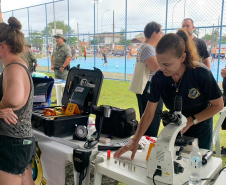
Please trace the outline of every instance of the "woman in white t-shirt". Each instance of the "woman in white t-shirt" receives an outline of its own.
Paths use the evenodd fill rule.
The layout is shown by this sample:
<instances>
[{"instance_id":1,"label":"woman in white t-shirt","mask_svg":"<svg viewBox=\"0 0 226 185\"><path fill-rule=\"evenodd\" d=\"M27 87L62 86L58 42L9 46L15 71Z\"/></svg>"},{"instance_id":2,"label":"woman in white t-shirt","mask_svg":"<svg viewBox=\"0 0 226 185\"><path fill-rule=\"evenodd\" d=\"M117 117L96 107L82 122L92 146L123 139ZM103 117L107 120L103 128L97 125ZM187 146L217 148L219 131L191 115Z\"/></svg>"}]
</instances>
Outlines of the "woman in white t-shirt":
<instances>
[{"instance_id":1,"label":"woman in white t-shirt","mask_svg":"<svg viewBox=\"0 0 226 185\"><path fill-rule=\"evenodd\" d=\"M130 85L129 90L135 93L137 97L140 115L141 118L143 114L146 107L147 101L148 101L147 96L149 88L149 80L150 82L153 75L159 68L158 62L157 62L155 54L155 47L162 36L162 32L161 25L155 22L151 22L146 25L144 29L145 41L143 42L138 50L135 67L132 80ZM163 105L163 101L160 101L153 120L151 125L146 132L145 135L156 137L158 133L160 123L160 119L158 115L157 114L158 110L162 110Z\"/></svg>"}]
</instances>

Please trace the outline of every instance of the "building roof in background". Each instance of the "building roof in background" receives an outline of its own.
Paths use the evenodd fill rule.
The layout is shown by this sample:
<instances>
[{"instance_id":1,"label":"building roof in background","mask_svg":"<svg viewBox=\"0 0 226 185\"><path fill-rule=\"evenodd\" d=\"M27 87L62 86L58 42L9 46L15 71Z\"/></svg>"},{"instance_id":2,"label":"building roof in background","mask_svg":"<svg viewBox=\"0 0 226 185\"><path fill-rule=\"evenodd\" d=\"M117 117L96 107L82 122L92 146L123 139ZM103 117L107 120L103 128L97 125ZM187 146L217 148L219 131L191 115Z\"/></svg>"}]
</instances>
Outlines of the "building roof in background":
<instances>
[{"instance_id":1,"label":"building roof in background","mask_svg":"<svg viewBox=\"0 0 226 185\"><path fill-rule=\"evenodd\" d=\"M88 45L88 42L80 42L80 46Z\"/></svg>"},{"instance_id":2,"label":"building roof in background","mask_svg":"<svg viewBox=\"0 0 226 185\"><path fill-rule=\"evenodd\" d=\"M144 42L145 38L134 38L130 41L133 43L140 43Z\"/></svg>"},{"instance_id":3,"label":"building roof in background","mask_svg":"<svg viewBox=\"0 0 226 185\"><path fill-rule=\"evenodd\" d=\"M99 35L96 35L96 37L113 37L113 34L113 33L104 32ZM123 37L123 36L117 33L115 35L114 33L114 37ZM89 36L92 37L94 37L94 35Z\"/></svg>"}]
</instances>

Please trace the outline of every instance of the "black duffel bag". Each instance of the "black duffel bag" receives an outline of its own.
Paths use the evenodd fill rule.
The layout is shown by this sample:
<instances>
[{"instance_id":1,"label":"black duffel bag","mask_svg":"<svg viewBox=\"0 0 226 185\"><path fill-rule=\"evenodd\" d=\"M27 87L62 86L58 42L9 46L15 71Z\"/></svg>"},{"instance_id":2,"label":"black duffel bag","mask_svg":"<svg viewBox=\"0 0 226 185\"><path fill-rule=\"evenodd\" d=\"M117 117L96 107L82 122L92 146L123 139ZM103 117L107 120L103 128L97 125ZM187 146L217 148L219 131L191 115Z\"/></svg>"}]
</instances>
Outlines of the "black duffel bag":
<instances>
[{"instance_id":1,"label":"black duffel bag","mask_svg":"<svg viewBox=\"0 0 226 185\"><path fill-rule=\"evenodd\" d=\"M109 135L123 138L124 137L128 137L134 135L138 125L138 121L136 119L136 113L134 109L135 108L122 109L114 107L111 107L111 114L109 118L103 118L103 121L101 133L105 134L109 134ZM97 114L95 122L96 128L98 130L99 130L100 118Z\"/></svg>"}]
</instances>

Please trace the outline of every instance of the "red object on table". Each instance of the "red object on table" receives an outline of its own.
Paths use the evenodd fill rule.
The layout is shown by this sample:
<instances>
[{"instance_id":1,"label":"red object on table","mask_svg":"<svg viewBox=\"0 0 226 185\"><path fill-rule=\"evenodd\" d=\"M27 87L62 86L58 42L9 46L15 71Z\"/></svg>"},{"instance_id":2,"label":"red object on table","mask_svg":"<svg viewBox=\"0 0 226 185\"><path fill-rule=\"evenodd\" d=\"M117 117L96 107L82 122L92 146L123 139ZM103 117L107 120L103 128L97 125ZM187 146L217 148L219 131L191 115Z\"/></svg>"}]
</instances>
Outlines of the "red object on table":
<instances>
[{"instance_id":1,"label":"red object on table","mask_svg":"<svg viewBox=\"0 0 226 185\"><path fill-rule=\"evenodd\" d=\"M147 140L151 141L152 143L156 143L156 140L148 136L145 136Z\"/></svg>"}]
</instances>

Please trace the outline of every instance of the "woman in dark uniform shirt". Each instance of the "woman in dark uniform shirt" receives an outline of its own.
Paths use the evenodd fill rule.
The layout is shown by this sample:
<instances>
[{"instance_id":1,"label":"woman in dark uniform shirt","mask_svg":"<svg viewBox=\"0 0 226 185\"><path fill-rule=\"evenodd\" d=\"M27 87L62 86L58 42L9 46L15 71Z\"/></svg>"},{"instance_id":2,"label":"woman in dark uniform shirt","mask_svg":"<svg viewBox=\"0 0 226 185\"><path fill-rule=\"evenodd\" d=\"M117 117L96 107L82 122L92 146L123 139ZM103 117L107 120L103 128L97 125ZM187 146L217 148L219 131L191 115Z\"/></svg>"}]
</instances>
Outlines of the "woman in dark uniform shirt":
<instances>
[{"instance_id":1,"label":"woman in dark uniform shirt","mask_svg":"<svg viewBox=\"0 0 226 185\"><path fill-rule=\"evenodd\" d=\"M145 132L153 118L158 102L161 96L167 108L173 111L174 102L173 100L176 95L182 96L182 114L187 117L187 125L183 128L182 133L185 135L198 138L198 143L200 148L210 149L212 138L212 129L213 121L212 117L223 108L223 101L222 94L210 70L205 66L200 63L196 48L185 30L181 29L176 34L172 33L164 35L157 45L156 50L156 55L160 68L160 69L153 77L150 85L151 87L151 91L149 96L149 100L144 115L143 115L138 128L134 137L129 143L129 144L120 149L115 153L114 157L119 157L128 150L132 151L131 157L133 160L138 147L138 143L144 132Z\"/></svg>"}]
</instances>

